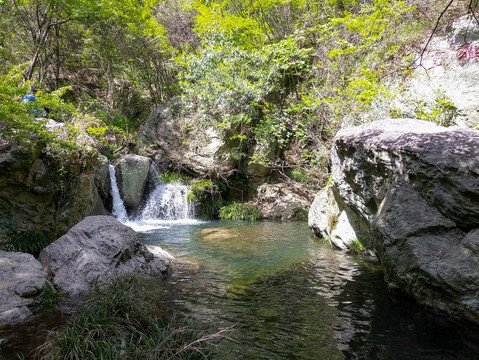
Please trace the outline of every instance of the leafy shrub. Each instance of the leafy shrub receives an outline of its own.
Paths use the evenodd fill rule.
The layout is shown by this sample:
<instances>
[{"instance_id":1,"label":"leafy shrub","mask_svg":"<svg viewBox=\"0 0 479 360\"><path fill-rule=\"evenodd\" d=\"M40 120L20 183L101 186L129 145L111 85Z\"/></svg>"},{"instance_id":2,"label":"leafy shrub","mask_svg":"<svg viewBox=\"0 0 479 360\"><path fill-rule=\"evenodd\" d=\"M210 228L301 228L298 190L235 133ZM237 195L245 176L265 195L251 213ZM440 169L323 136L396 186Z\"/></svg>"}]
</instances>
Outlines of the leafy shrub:
<instances>
[{"instance_id":1,"label":"leafy shrub","mask_svg":"<svg viewBox=\"0 0 479 360\"><path fill-rule=\"evenodd\" d=\"M454 120L459 114L458 110L453 101L443 93L439 92L435 100L432 104L429 104L424 101L420 101L416 103L416 107L415 111L418 118L423 120L430 121L437 123L438 125L447 127L454 124Z\"/></svg>"},{"instance_id":2,"label":"leafy shrub","mask_svg":"<svg viewBox=\"0 0 479 360\"><path fill-rule=\"evenodd\" d=\"M175 182L188 183L192 180L188 177L183 174L167 170L167 171L161 174L161 178L164 183L167 184L171 182Z\"/></svg>"},{"instance_id":3,"label":"leafy shrub","mask_svg":"<svg viewBox=\"0 0 479 360\"><path fill-rule=\"evenodd\" d=\"M12 139L28 147L33 147L37 144L52 144L69 147L74 146L75 130L72 126L65 126L64 131L61 137L57 136L56 132L49 131L45 127L46 120L36 119L34 114L29 113L33 106L37 109L49 108L52 114L68 113L70 118L74 110L71 104L65 103L62 99L63 94L70 88L65 87L51 93L46 93L39 91L36 96L36 101L27 103L20 101L24 95L30 92L30 87L34 86L34 82L28 81L20 86L22 76L27 65L13 67L7 75L0 75L0 118L2 121L1 130L3 138Z\"/></svg>"},{"instance_id":4,"label":"leafy shrub","mask_svg":"<svg viewBox=\"0 0 479 360\"><path fill-rule=\"evenodd\" d=\"M196 206L196 211L198 216L203 219L212 219L217 217L219 210L224 203L224 201L219 190L218 186L210 180L204 180L199 182L194 182L191 186L191 190L188 197L188 200L194 202Z\"/></svg>"},{"instance_id":5,"label":"leafy shrub","mask_svg":"<svg viewBox=\"0 0 479 360\"><path fill-rule=\"evenodd\" d=\"M262 215L261 211L253 205L234 202L226 206L221 207L219 210L219 217L224 220L233 220L252 221L260 219Z\"/></svg>"}]
</instances>

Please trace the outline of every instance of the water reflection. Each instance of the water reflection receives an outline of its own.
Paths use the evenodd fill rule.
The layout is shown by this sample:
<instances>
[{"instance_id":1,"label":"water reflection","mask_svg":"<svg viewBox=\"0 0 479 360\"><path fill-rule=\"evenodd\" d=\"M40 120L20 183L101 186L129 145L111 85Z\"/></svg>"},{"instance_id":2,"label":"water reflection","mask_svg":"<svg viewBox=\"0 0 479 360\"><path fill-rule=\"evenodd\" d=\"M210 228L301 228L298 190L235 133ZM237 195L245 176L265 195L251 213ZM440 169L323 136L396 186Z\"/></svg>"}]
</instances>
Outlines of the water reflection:
<instances>
[{"instance_id":1,"label":"water reflection","mask_svg":"<svg viewBox=\"0 0 479 360\"><path fill-rule=\"evenodd\" d=\"M398 294L390 294L382 278L382 272L377 262L371 259L356 258L335 250L315 238L304 223L170 222L140 234L140 238L149 245L158 245L175 255L178 261L176 271L164 286L164 297L160 300L170 311L178 311L200 320L211 331L235 325L234 337L237 342L221 343L215 359L313 359L317 360L354 359L425 359L479 359L479 330L465 323L426 311ZM36 329L34 322L3 333L0 328L0 338L9 336L11 345L16 342L20 343ZM1 354L10 360L17 357Z\"/></svg>"},{"instance_id":2,"label":"water reflection","mask_svg":"<svg viewBox=\"0 0 479 360\"><path fill-rule=\"evenodd\" d=\"M238 342L220 347L217 359L468 359L479 358L479 330L470 326L426 311L401 296L390 294L382 278L382 272L377 262L371 259L356 258L334 250L314 238L304 223L255 223L251 224L209 223L195 228L169 229L169 236L161 231L142 235L146 242L158 243L178 255L181 261L187 260L198 264L197 272L192 276L175 280L176 284L181 283L175 296L186 312L210 324L212 329L237 324L235 335Z\"/></svg>"}]
</instances>

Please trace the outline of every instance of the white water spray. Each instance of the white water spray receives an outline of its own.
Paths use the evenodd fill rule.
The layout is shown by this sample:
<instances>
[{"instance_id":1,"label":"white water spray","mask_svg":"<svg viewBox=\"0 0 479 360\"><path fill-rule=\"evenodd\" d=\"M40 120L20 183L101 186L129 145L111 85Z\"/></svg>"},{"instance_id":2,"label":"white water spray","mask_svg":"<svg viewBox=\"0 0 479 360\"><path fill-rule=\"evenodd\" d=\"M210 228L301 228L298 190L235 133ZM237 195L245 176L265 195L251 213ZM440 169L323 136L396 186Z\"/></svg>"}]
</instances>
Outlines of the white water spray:
<instances>
[{"instance_id":1,"label":"white water spray","mask_svg":"<svg viewBox=\"0 0 479 360\"><path fill-rule=\"evenodd\" d=\"M194 214L192 204L188 199L188 187L178 182L173 182L168 184L160 183L158 184L149 196L138 218L140 220L150 220L154 219L171 220L185 220L192 219Z\"/></svg>"},{"instance_id":2,"label":"white water spray","mask_svg":"<svg viewBox=\"0 0 479 360\"><path fill-rule=\"evenodd\" d=\"M113 216L121 222L125 224L128 220L128 216L123 202L120 196L119 188L117 183L115 170L113 165L109 164L109 170L111 185L111 193L113 200L113 206L112 210Z\"/></svg>"},{"instance_id":3,"label":"white water spray","mask_svg":"<svg viewBox=\"0 0 479 360\"><path fill-rule=\"evenodd\" d=\"M113 206L113 215L120 221L126 224L137 231L146 231L164 227L168 227L172 224L190 224L200 222L194 219L194 204L188 200L189 189L186 185L176 182L164 184L159 176L156 166L152 165L150 168L150 179L153 181L154 187L147 199L141 208L137 218L133 220L128 220L128 216L119 192L114 167L109 165L112 188Z\"/></svg>"}]
</instances>

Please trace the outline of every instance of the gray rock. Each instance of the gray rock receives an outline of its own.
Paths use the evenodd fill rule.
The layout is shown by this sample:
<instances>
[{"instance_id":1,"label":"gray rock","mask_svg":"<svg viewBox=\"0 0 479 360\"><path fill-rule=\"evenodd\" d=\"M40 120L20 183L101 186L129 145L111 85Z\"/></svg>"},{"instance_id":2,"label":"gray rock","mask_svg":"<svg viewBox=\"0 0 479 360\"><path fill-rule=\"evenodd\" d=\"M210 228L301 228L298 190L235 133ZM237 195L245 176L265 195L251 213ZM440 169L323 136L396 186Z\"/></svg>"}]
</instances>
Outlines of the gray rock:
<instances>
[{"instance_id":1,"label":"gray rock","mask_svg":"<svg viewBox=\"0 0 479 360\"><path fill-rule=\"evenodd\" d=\"M139 207L143 198L145 188L150 170L150 166L152 162L149 158L140 155L128 154L119 159L115 168L118 185L125 207L130 215L135 214Z\"/></svg>"},{"instance_id":2,"label":"gray rock","mask_svg":"<svg viewBox=\"0 0 479 360\"><path fill-rule=\"evenodd\" d=\"M258 187L256 191L256 197L255 204L261 211L265 218L287 220L303 220L307 218L311 196L310 192L296 185L281 184L263 184Z\"/></svg>"},{"instance_id":3,"label":"gray rock","mask_svg":"<svg viewBox=\"0 0 479 360\"><path fill-rule=\"evenodd\" d=\"M174 118L172 108L170 105L165 104L161 104L151 112L139 133L139 138L142 144L156 144L164 151L168 152L174 149L179 145L178 142L179 128L177 123Z\"/></svg>"},{"instance_id":4,"label":"gray rock","mask_svg":"<svg viewBox=\"0 0 479 360\"><path fill-rule=\"evenodd\" d=\"M0 242L12 234L17 234L20 228L23 233L51 233L59 236L80 220L89 215L106 213L100 193L104 194L103 184L104 172L108 173L108 163L103 161L104 157L99 157L97 167L88 160L80 166L85 168L82 174L76 173L63 180L64 184L59 186L59 178L52 168L54 162L46 156L41 147L29 150L13 142L0 140Z\"/></svg>"},{"instance_id":5,"label":"gray rock","mask_svg":"<svg viewBox=\"0 0 479 360\"><path fill-rule=\"evenodd\" d=\"M469 14L458 19L449 25L446 31L446 36L452 46L460 46L466 43L479 40L479 27L476 20L472 14Z\"/></svg>"},{"instance_id":6,"label":"gray rock","mask_svg":"<svg viewBox=\"0 0 479 360\"><path fill-rule=\"evenodd\" d=\"M76 306L91 286L98 282L102 283L122 274L138 273L149 276L161 277L169 273L171 269L171 258L150 252L138 239L134 230L112 217L106 216L92 216L86 218L73 227L63 236L42 250L39 259L45 268L53 277L53 283L63 291L67 293L73 303L66 306Z\"/></svg>"},{"instance_id":7,"label":"gray rock","mask_svg":"<svg viewBox=\"0 0 479 360\"><path fill-rule=\"evenodd\" d=\"M31 254L7 252L0 251L0 324L5 323L10 323L10 324L22 322L28 318L31 314L30 305L34 305L36 296L40 294L44 285L47 280L47 274L40 263Z\"/></svg>"},{"instance_id":8,"label":"gray rock","mask_svg":"<svg viewBox=\"0 0 479 360\"><path fill-rule=\"evenodd\" d=\"M328 231L324 226L332 221L325 209L325 202L337 202L339 213L343 212L357 237L365 246L375 251L381 261L389 287L401 289L422 304L464 317L473 322L479 323L479 299L477 295L479 280L479 131L445 128L418 120L396 119L373 122L359 127L342 130L337 135L332 157L333 166L332 187L326 200L317 201L321 209L310 209L310 215L321 214L329 220L316 221L312 229L322 234Z\"/></svg>"},{"instance_id":9,"label":"gray rock","mask_svg":"<svg viewBox=\"0 0 479 360\"><path fill-rule=\"evenodd\" d=\"M355 231L350 224L350 221L346 210L341 210L334 196L332 186L328 186L317 194L309 211L308 216L308 225L317 237L329 239L331 243L340 249L344 250L348 249L349 244L358 238Z\"/></svg>"}]
</instances>

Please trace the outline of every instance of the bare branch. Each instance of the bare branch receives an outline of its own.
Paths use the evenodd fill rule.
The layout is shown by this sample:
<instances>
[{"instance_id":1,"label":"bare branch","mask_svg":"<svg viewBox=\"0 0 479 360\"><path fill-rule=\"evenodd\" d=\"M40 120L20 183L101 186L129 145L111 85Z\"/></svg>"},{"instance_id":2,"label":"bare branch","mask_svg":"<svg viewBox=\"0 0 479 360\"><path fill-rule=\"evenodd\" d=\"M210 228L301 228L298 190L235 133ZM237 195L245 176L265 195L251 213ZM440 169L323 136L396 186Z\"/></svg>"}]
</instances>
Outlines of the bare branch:
<instances>
[{"instance_id":1,"label":"bare branch","mask_svg":"<svg viewBox=\"0 0 479 360\"><path fill-rule=\"evenodd\" d=\"M419 65L422 66L423 57L428 47L428 46L432 39L439 26L440 22L442 18L454 1L455 0L450 0L446 7L445 8L441 13L437 20L434 28L428 40L421 53L419 57L420 60ZM416 58L415 62L417 60Z\"/></svg>"}]
</instances>

